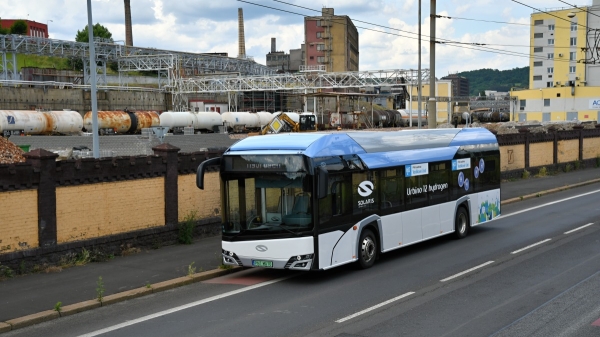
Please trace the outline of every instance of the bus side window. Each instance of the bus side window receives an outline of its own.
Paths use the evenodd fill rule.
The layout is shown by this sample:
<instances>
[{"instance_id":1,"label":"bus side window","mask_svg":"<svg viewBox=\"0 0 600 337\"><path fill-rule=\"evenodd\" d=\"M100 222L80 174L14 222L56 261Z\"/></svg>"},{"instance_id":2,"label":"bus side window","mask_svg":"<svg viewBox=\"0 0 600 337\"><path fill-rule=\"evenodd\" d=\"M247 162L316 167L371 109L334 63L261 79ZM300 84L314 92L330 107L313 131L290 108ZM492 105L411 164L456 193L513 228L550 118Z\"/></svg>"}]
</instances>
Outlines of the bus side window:
<instances>
[{"instance_id":1,"label":"bus side window","mask_svg":"<svg viewBox=\"0 0 600 337\"><path fill-rule=\"evenodd\" d=\"M380 172L381 178L380 184L381 188L381 199L380 208L383 209L401 206L403 199L403 173L401 169L392 169L390 170L384 170Z\"/></svg>"}]
</instances>

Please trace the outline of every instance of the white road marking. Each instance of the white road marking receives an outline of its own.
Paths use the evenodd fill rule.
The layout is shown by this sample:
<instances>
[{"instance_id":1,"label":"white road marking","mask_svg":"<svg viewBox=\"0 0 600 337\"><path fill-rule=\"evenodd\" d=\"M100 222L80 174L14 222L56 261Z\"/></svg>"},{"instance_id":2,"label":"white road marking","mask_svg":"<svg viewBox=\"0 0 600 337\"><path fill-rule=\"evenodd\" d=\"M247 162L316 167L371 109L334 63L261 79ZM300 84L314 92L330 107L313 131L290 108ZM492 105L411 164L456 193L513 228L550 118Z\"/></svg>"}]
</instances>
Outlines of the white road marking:
<instances>
[{"instance_id":1,"label":"white road marking","mask_svg":"<svg viewBox=\"0 0 600 337\"><path fill-rule=\"evenodd\" d=\"M391 303L398 300L414 294L414 292L408 292L404 294L383 302L356 313L337 320L334 322L339 323L341 323L345 321L349 320L363 314L381 307Z\"/></svg>"},{"instance_id":2,"label":"white road marking","mask_svg":"<svg viewBox=\"0 0 600 337\"><path fill-rule=\"evenodd\" d=\"M441 280L439 281L441 282L445 282L447 281L463 275L475 270L483 267L492 263L494 263L494 261L489 261L487 262L482 264L464 271L454 275Z\"/></svg>"},{"instance_id":3,"label":"white road marking","mask_svg":"<svg viewBox=\"0 0 600 337\"><path fill-rule=\"evenodd\" d=\"M183 310L200 305L217 300L241 293L276 283L295 276L295 275L285 277L261 283L225 293L187 304L153 314L145 316L119 324L82 335L79 337L89 337L96 336L120 329L126 327L146 321L163 316Z\"/></svg>"},{"instance_id":4,"label":"white road marking","mask_svg":"<svg viewBox=\"0 0 600 337\"><path fill-rule=\"evenodd\" d=\"M506 215L502 214L500 218L499 219L507 218L508 217L540 208L551 205L563 202L569 200L585 196L592 194L599 193L600 191L600 190L596 190L594 191L593 191L582 194L581 194L552 202L551 202L533 207L514 212Z\"/></svg>"},{"instance_id":5,"label":"white road marking","mask_svg":"<svg viewBox=\"0 0 600 337\"><path fill-rule=\"evenodd\" d=\"M536 246L542 244L546 242L551 241L551 239L545 239L545 240L538 242L523 248L515 251L511 252L511 254L516 254L523 251Z\"/></svg>"},{"instance_id":6,"label":"white road marking","mask_svg":"<svg viewBox=\"0 0 600 337\"><path fill-rule=\"evenodd\" d=\"M585 228L594 224L595 223L591 223L584 225L580 227L574 229L566 232L563 233L565 234L569 234L579 230Z\"/></svg>"}]
</instances>

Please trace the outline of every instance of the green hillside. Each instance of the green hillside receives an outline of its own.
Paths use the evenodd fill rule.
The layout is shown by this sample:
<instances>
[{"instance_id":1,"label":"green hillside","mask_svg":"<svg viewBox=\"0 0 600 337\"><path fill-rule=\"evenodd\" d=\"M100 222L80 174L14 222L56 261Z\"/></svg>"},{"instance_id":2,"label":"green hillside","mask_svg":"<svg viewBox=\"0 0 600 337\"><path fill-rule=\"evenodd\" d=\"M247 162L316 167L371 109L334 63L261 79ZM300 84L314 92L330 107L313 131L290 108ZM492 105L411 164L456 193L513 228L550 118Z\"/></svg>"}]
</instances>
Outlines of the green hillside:
<instances>
[{"instance_id":1,"label":"green hillside","mask_svg":"<svg viewBox=\"0 0 600 337\"><path fill-rule=\"evenodd\" d=\"M470 90L469 95L476 96L481 92L485 90L493 90L507 92L513 87L525 88L529 88L529 67L522 67L509 70L483 69L461 72L457 75L463 76L469 79Z\"/></svg>"}]
</instances>

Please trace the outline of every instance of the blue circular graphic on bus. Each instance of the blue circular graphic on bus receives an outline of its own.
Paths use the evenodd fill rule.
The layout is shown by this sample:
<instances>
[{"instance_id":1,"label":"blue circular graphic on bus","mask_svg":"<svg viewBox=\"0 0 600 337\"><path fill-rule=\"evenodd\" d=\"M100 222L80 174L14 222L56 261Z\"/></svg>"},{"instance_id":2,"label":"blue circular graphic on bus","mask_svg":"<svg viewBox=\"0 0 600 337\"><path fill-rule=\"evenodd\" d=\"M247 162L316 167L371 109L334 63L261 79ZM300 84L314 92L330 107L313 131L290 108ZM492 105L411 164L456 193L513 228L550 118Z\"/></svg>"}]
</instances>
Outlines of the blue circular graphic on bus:
<instances>
[{"instance_id":1,"label":"blue circular graphic on bus","mask_svg":"<svg viewBox=\"0 0 600 337\"><path fill-rule=\"evenodd\" d=\"M464 175L462 171L460 173L459 171L458 179L458 183L459 187L463 187L464 181Z\"/></svg>"},{"instance_id":2,"label":"blue circular graphic on bus","mask_svg":"<svg viewBox=\"0 0 600 337\"><path fill-rule=\"evenodd\" d=\"M484 173L485 163L482 157L479 162L479 169L480 173Z\"/></svg>"},{"instance_id":3,"label":"blue circular graphic on bus","mask_svg":"<svg viewBox=\"0 0 600 337\"><path fill-rule=\"evenodd\" d=\"M464 180L464 188L467 192L469 189L469 180L468 178Z\"/></svg>"},{"instance_id":4,"label":"blue circular graphic on bus","mask_svg":"<svg viewBox=\"0 0 600 337\"><path fill-rule=\"evenodd\" d=\"M479 176L480 171L478 166L475 166L474 171L474 177L477 179Z\"/></svg>"}]
</instances>

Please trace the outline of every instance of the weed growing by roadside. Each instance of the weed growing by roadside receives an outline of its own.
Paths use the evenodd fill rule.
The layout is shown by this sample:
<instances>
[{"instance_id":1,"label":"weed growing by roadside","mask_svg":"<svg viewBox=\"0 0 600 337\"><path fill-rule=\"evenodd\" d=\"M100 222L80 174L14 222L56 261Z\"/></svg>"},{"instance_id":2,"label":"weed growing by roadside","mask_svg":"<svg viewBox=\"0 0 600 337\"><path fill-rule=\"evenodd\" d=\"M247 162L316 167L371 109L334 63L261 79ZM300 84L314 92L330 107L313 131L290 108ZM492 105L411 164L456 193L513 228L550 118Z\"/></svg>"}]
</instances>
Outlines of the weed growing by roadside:
<instances>
[{"instance_id":1,"label":"weed growing by roadside","mask_svg":"<svg viewBox=\"0 0 600 337\"><path fill-rule=\"evenodd\" d=\"M196 267L193 267L193 266L195 262L193 262L188 265L188 270L187 275L191 277L196 271Z\"/></svg>"},{"instance_id":2,"label":"weed growing by roadside","mask_svg":"<svg viewBox=\"0 0 600 337\"><path fill-rule=\"evenodd\" d=\"M10 278L14 277L14 272L10 267L4 266L3 267L0 263L0 279Z\"/></svg>"},{"instance_id":3,"label":"weed growing by roadside","mask_svg":"<svg viewBox=\"0 0 600 337\"><path fill-rule=\"evenodd\" d=\"M148 282L147 281L145 287L149 289L153 288L152 287L152 285Z\"/></svg>"},{"instance_id":4,"label":"weed growing by roadside","mask_svg":"<svg viewBox=\"0 0 600 337\"><path fill-rule=\"evenodd\" d=\"M60 301L56 303L54 307L54 310L58 312L59 314L59 316L62 310L62 301L61 303Z\"/></svg>"},{"instance_id":5,"label":"weed growing by roadside","mask_svg":"<svg viewBox=\"0 0 600 337\"><path fill-rule=\"evenodd\" d=\"M524 179L528 179L529 178L531 174L528 170L524 169L522 174L522 178Z\"/></svg>"},{"instance_id":6,"label":"weed growing by roadside","mask_svg":"<svg viewBox=\"0 0 600 337\"><path fill-rule=\"evenodd\" d=\"M178 239L179 243L186 244L191 244L193 239L193 233L195 226L195 220L197 215L197 211L192 211L185 217L184 222L179 224L179 228Z\"/></svg>"},{"instance_id":7,"label":"weed growing by roadside","mask_svg":"<svg viewBox=\"0 0 600 337\"><path fill-rule=\"evenodd\" d=\"M564 172L567 173L571 171L572 171L573 167L570 163L568 164L566 164L564 168Z\"/></svg>"},{"instance_id":8,"label":"weed growing by roadside","mask_svg":"<svg viewBox=\"0 0 600 337\"><path fill-rule=\"evenodd\" d=\"M581 166L581 161L578 160L574 162L574 166L575 170L579 170Z\"/></svg>"},{"instance_id":9,"label":"weed growing by roadside","mask_svg":"<svg viewBox=\"0 0 600 337\"><path fill-rule=\"evenodd\" d=\"M536 197L540 197L543 195L541 193L537 193L536 196Z\"/></svg>"},{"instance_id":10,"label":"weed growing by roadside","mask_svg":"<svg viewBox=\"0 0 600 337\"><path fill-rule=\"evenodd\" d=\"M547 175L548 174L547 169L546 167L543 167L539 170L538 175L539 177L543 177Z\"/></svg>"},{"instance_id":11,"label":"weed growing by roadside","mask_svg":"<svg viewBox=\"0 0 600 337\"><path fill-rule=\"evenodd\" d=\"M102 303L105 290L103 281L101 276L100 276L97 281L96 295L96 299L101 303Z\"/></svg>"},{"instance_id":12,"label":"weed growing by roadside","mask_svg":"<svg viewBox=\"0 0 600 337\"><path fill-rule=\"evenodd\" d=\"M597 155L596 160L596 167L600 167L600 155Z\"/></svg>"},{"instance_id":13,"label":"weed growing by roadside","mask_svg":"<svg viewBox=\"0 0 600 337\"><path fill-rule=\"evenodd\" d=\"M519 197L521 201L522 200L525 198L522 196Z\"/></svg>"}]
</instances>

